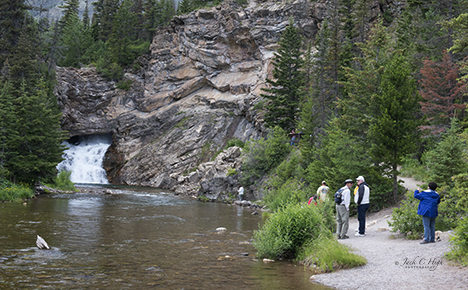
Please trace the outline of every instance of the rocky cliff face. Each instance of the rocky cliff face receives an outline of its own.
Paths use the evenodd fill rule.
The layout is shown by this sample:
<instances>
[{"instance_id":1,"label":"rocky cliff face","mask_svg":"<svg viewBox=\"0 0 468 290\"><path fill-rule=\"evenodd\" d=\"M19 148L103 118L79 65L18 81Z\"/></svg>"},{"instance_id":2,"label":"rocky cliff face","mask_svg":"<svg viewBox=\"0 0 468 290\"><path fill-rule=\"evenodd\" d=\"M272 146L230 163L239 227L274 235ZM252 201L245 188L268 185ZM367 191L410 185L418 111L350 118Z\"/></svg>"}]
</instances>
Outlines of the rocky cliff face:
<instances>
[{"instance_id":1,"label":"rocky cliff face","mask_svg":"<svg viewBox=\"0 0 468 290\"><path fill-rule=\"evenodd\" d=\"M112 133L113 143L106 154L105 165L110 183L147 186L172 189L178 191L192 191L209 192L209 187L200 183L210 169L206 163L233 137L243 141L259 138L265 134L262 118L254 108L266 78L272 69L270 62L276 48L280 34L288 23L289 17L293 17L307 38L314 38L325 15L326 3L299 0L290 2L252 2L245 8L231 0L209 10L201 10L173 18L170 25L158 31L151 46L151 55L140 59L141 69L136 72L129 72L124 76L132 82L131 88L125 91L117 89L114 83L104 81L92 67L80 69L58 68L56 94L63 109L63 128L69 131L69 136ZM225 188L209 194L216 194L224 190L235 192L233 178ZM209 178L226 178L226 172L218 172ZM238 166L241 162L232 162L232 166Z\"/></svg>"}]
</instances>

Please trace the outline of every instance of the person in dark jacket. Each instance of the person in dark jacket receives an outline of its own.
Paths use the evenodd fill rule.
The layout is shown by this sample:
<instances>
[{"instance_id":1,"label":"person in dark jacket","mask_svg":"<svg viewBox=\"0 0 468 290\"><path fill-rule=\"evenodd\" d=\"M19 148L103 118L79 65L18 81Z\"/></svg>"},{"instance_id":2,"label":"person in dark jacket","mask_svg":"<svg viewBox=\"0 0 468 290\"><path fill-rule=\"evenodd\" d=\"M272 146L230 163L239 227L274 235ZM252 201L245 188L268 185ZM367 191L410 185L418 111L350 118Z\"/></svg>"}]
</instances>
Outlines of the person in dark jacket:
<instances>
[{"instance_id":1,"label":"person in dark jacket","mask_svg":"<svg viewBox=\"0 0 468 290\"><path fill-rule=\"evenodd\" d=\"M420 189L415 190L414 194L414 198L419 199L420 201L418 208L417 214L422 216L424 228L424 239L421 244L431 243L435 242L435 221L438 214L438 205L440 202L440 195L434 190L437 188L437 184L434 182L430 182L428 186L428 190L422 191L422 193Z\"/></svg>"}]
</instances>

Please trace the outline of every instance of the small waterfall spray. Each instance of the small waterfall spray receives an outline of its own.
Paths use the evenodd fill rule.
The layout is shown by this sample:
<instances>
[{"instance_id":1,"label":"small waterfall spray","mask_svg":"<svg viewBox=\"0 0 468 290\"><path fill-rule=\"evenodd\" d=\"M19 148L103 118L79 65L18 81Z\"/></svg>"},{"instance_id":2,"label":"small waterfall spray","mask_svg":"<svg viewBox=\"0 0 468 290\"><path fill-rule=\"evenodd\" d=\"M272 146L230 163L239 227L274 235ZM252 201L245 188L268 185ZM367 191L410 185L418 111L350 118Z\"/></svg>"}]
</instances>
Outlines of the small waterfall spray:
<instances>
[{"instance_id":1,"label":"small waterfall spray","mask_svg":"<svg viewBox=\"0 0 468 290\"><path fill-rule=\"evenodd\" d=\"M58 164L57 169L70 171L72 172L70 178L73 183L81 183L108 184L106 173L102 165L104 156L108 148L112 144L112 139L110 135L91 135L89 136L81 136L77 137L78 141L74 142L65 142L65 145L70 148L64 152L64 156L65 160Z\"/></svg>"}]
</instances>

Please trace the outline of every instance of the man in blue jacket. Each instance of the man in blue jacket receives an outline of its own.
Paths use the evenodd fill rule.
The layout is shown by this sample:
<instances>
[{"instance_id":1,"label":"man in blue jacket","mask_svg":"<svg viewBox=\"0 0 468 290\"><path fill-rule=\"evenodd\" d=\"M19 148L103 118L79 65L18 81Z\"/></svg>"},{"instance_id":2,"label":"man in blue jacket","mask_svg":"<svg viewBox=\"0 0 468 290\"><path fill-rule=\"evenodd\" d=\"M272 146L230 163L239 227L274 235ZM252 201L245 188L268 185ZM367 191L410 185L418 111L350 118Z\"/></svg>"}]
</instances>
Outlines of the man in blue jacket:
<instances>
[{"instance_id":1,"label":"man in blue jacket","mask_svg":"<svg viewBox=\"0 0 468 290\"><path fill-rule=\"evenodd\" d=\"M428 190L422 191L422 193L420 189L415 190L414 194L414 198L419 199L420 201L418 208L417 214L422 216L424 229L424 240L419 244L424 244L431 243L435 242L435 221L438 214L438 205L440 202L440 195L434 190L437 188L437 184L434 182L430 182L428 186Z\"/></svg>"}]
</instances>

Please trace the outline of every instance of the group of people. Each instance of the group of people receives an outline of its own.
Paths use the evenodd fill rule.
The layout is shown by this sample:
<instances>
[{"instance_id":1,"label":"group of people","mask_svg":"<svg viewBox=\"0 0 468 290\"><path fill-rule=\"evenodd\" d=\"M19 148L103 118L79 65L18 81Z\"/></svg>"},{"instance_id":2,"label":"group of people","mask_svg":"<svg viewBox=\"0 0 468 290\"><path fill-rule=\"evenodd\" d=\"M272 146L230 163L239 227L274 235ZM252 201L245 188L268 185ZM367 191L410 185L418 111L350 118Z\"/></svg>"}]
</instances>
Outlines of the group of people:
<instances>
[{"instance_id":1,"label":"group of people","mask_svg":"<svg viewBox=\"0 0 468 290\"><path fill-rule=\"evenodd\" d=\"M346 239L350 237L347 234L349 227L349 210L351 198L351 189L355 182L351 179L346 179L342 188L340 188L341 197L336 204L337 237L339 239ZM369 207L369 203L370 189L363 176L356 177L357 186L354 191L354 201L357 205L359 226L355 235L358 237L365 237L366 213ZM323 181L322 186L325 185Z\"/></svg>"},{"instance_id":2,"label":"group of people","mask_svg":"<svg viewBox=\"0 0 468 290\"><path fill-rule=\"evenodd\" d=\"M420 200L417 214L422 216L424 231L424 238L421 244L431 243L435 242L435 221L438 214L438 205L440 202L440 195L436 192L437 184L434 182L429 182L427 190L423 191L418 188L414 193L414 198ZM337 239L348 239L349 219L349 209L351 197L351 189L354 183L353 179L345 179L343 187L338 190L341 196L336 204ZM357 186L354 190L354 201L357 205L358 220L359 224L355 236L360 237L365 237L366 221L366 213L369 208L369 201L370 189L363 176L356 177ZM327 195L329 188L324 180L321 185L317 190L316 196L325 201L327 199Z\"/></svg>"}]
</instances>

